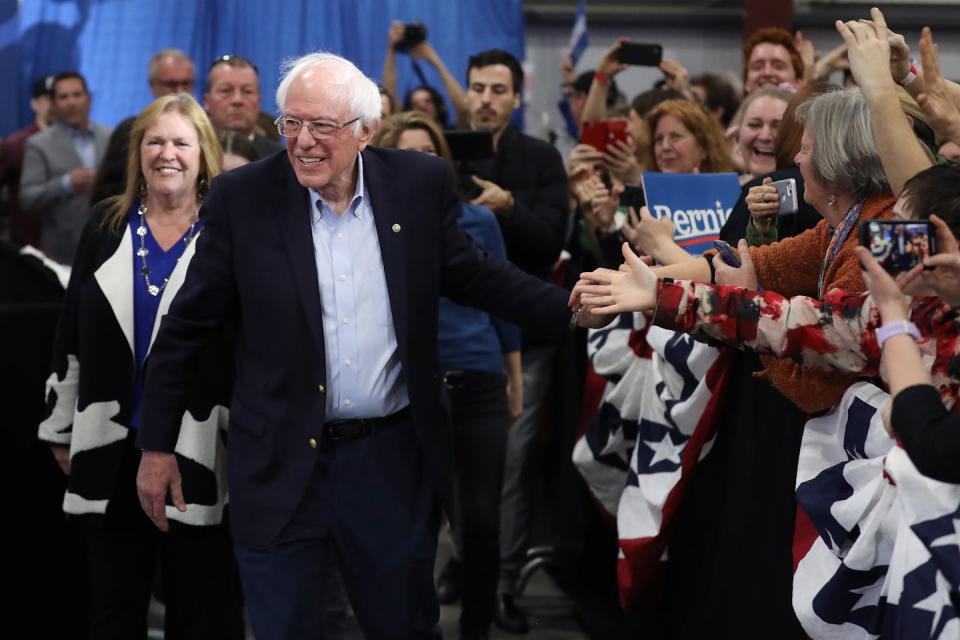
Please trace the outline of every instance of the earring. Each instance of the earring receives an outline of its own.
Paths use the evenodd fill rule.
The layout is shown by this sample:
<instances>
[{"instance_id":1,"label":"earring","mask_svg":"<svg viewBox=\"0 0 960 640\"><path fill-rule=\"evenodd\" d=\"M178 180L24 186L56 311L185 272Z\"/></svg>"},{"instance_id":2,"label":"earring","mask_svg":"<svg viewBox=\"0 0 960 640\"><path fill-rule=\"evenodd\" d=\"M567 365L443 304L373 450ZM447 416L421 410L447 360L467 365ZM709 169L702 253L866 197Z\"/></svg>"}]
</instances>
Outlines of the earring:
<instances>
[{"instance_id":1,"label":"earring","mask_svg":"<svg viewBox=\"0 0 960 640\"><path fill-rule=\"evenodd\" d=\"M836 195L832 194L828 196L827 201L827 205L832 208L835 207L836 203Z\"/></svg>"},{"instance_id":2,"label":"earring","mask_svg":"<svg viewBox=\"0 0 960 640\"><path fill-rule=\"evenodd\" d=\"M140 182L140 186L138 191L138 195L141 202L145 201L145 200L148 195L148 188L145 180Z\"/></svg>"}]
</instances>

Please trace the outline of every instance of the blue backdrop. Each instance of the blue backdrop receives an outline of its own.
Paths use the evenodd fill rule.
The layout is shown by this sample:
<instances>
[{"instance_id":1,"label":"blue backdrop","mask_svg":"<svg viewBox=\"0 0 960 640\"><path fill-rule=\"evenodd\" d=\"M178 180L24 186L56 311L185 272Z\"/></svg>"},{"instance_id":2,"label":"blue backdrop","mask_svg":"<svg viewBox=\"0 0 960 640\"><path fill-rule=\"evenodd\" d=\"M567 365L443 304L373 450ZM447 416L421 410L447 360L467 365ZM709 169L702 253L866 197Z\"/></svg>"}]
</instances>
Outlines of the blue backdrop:
<instances>
[{"instance_id":1,"label":"blue backdrop","mask_svg":"<svg viewBox=\"0 0 960 640\"><path fill-rule=\"evenodd\" d=\"M455 76L463 83L468 55L492 47L503 48L524 59L524 26L521 0L485 0L479 3L444 0L191 0L22 0L0 0L0 87L0 135L18 129L30 121L29 96L31 83L40 75L73 68L86 76L93 96L92 118L111 127L126 116L139 112L152 99L146 80L147 61L154 52L167 47L179 47L189 54L197 66L196 96L201 100L208 66L216 56L228 53L249 57L260 69L262 111L275 112L273 95L279 78L279 61L318 49L332 51L353 60L368 76L380 79L388 26L392 20L421 20L428 26L429 40ZM398 85L401 95L419 83L407 56L398 56ZM442 89L439 78L427 64L421 64L431 84Z\"/></svg>"}]
</instances>

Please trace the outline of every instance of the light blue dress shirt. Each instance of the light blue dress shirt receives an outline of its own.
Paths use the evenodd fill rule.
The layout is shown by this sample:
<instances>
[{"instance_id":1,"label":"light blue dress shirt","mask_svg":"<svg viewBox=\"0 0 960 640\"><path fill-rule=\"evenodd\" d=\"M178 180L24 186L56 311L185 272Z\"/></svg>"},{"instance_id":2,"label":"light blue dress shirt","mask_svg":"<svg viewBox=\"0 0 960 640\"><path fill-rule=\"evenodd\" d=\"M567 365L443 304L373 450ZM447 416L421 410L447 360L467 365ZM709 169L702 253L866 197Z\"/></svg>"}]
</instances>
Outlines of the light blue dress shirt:
<instances>
[{"instance_id":1,"label":"light blue dress shirt","mask_svg":"<svg viewBox=\"0 0 960 640\"><path fill-rule=\"evenodd\" d=\"M410 404L401 366L377 232L368 194L364 184L362 158L358 155L357 165L358 175L356 190L348 208L339 217L316 190L309 190L314 250L322 308L326 358L326 420L381 417L397 412Z\"/></svg>"}]
</instances>

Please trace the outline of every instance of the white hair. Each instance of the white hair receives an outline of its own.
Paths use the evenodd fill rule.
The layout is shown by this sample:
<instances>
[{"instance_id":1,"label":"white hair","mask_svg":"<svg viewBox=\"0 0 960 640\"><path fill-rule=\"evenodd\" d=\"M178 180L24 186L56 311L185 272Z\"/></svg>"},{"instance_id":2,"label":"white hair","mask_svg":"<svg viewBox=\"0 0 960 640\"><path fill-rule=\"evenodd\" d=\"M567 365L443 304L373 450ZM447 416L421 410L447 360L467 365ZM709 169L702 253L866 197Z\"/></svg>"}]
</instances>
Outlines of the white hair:
<instances>
[{"instance_id":1,"label":"white hair","mask_svg":"<svg viewBox=\"0 0 960 640\"><path fill-rule=\"evenodd\" d=\"M276 92L276 104L281 113L285 111L285 103L288 91L293 81L304 72L310 69L319 68L326 70L330 74L328 96L342 103L359 120L351 126L351 130L354 135L359 135L363 126L375 128L381 119L381 101L378 86L363 74L352 62L340 56L327 52L314 52L298 58L284 61L281 65L282 78Z\"/></svg>"}]
</instances>

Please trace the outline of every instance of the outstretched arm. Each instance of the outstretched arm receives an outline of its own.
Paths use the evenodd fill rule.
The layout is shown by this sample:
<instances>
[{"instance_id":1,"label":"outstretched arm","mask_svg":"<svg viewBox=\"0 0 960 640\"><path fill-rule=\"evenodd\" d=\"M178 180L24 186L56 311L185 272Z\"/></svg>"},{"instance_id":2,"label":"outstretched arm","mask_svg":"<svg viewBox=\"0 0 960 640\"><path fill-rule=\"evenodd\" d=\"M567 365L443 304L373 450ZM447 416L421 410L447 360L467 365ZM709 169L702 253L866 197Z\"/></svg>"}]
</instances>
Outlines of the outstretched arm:
<instances>
[{"instance_id":1,"label":"outstretched arm","mask_svg":"<svg viewBox=\"0 0 960 640\"><path fill-rule=\"evenodd\" d=\"M846 43L852 73L867 103L870 113L872 126L883 168L893 193L899 195L906 181L918 172L931 166L932 162L913 132L900 105L890 67L891 52L886 24L882 14L877 8L871 11L873 22L836 22L836 27Z\"/></svg>"},{"instance_id":2,"label":"outstretched arm","mask_svg":"<svg viewBox=\"0 0 960 640\"><path fill-rule=\"evenodd\" d=\"M424 59L436 70L455 109L455 120L457 126L465 126L468 119L468 110L466 100L466 94L463 87L447 68L442 59L429 42L425 41L411 50L411 55L417 59Z\"/></svg>"}]
</instances>

